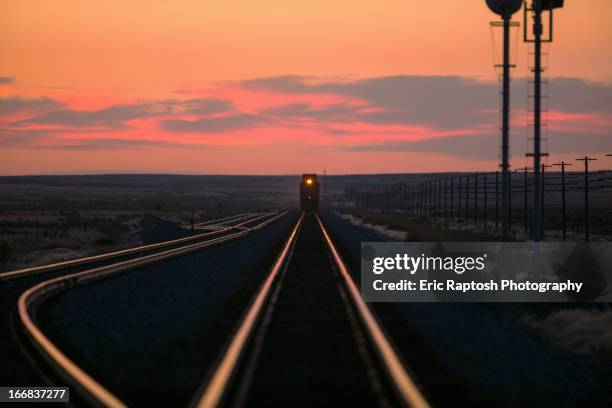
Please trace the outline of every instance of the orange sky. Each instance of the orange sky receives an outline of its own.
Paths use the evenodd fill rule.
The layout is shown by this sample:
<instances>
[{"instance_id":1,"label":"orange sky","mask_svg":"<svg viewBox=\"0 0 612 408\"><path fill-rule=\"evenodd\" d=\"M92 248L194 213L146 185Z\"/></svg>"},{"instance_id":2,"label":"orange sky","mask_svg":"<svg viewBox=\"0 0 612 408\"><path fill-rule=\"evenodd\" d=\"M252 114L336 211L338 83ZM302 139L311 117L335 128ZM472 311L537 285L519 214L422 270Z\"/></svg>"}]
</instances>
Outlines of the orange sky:
<instances>
[{"instance_id":1,"label":"orange sky","mask_svg":"<svg viewBox=\"0 0 612 408\"><path fill-rule=\"evenodd\" d=\"M355 173L494 169L498 158L495 149L477 160L425 139L467 136L497 138L497 104L492 37L488 22L495 19L482 1L406 1L316 0L293 2L276 0L246 1L157 1L3 0L0 19L0 174L106 172L158 172L272 174L327 170L331 173ZM551 101L557 95L584 95L551 108L551 153L563 158L574 154L566 139L555 153L554 131L569 140L570 134L588 132L595 151L612 145L601 138L610 131L612 60L609 44L612 37L612 2L608 0L568 0L564 9L556 13L555 41L550 51L550 77L578 78L580 84L551 83ZM423 99L434 109L460 91L466 96L441 109L441 120L419 110ZM515 77L527 76L527 46L520 42ZM262 86L245 80L291 75L305 76L292 78L290 91L280 79ZM518 151L517 166L524 165L525 130L516 127L516 139L523 151ZM515 125L519 125L526 106L517 102ZM421 75L429 78L423 87L412 82ZM406 99L398 100L393 94L395 83ZM467 122L453 111L453 106L472 118ZM444 76L460 77L460 83L445 81ZM478 92L478 102L462 103ZM376 78L402 76L391 82ZM472 90L468 81L476 81L480 85Z\"/></svg>"}]
</instances>

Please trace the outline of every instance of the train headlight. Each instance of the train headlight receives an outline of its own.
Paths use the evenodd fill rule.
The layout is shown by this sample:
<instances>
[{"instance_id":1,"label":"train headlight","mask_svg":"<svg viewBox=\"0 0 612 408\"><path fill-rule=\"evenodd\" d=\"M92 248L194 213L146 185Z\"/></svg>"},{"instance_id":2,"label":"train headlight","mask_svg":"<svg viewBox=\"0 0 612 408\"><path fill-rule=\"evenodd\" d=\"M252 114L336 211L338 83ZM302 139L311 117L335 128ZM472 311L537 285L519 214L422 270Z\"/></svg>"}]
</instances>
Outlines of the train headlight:
<instances>
[{"instance_id":1,"label":"train headlight","mask_svg":"<svg viewBox=\"0 0 612 408\"><path fill-rule=\"evenodd\" d=\"M311 179L307 179L306 182L306 184L311 185L313 184L313 180Z\"/></svg>"}]
</instances>

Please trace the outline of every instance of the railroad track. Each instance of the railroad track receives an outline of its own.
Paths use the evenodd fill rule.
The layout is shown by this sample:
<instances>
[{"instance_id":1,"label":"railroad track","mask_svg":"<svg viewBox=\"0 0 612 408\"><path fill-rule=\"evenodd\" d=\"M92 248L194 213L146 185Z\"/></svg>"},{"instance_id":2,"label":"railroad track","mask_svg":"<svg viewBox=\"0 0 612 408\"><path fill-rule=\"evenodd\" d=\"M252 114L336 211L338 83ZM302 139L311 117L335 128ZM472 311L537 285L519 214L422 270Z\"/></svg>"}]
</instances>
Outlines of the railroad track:
<instances>
[{"instance_id":1,"label":"railroad track","mask_svg":"<svg viewBox=\"0 0 612 408\"><path fill-rule=\"evenodd\" d=\"M0 281L4 281L25 278L40 274L44 274L58 270L65 271L75 267L84 266L90 267L92 264L110 261L115 261L120 258L156 252L161 249L167 249L191 242L204 241L236 229L248 230L252 227L258 225L255 222L278 216L281 212L273 212L269 213L263 213L241 214L235 216L227 217L202 223L195 225L203 229L210 229L209 231L178 239L116 251L44 265L26 268L18 270L0 273Z\"/></svg>"},{"instance_id":2,"label":"railroad track","mask_svg":"<svg viewBox=\"0 0 612 408\"><path fill-rule=\"evenodd\" d=\"M12 365L15 369L11 374L7 372L0 376L4 383L10 382L14 384L32 384L45 378L46 364L40 364L28 355L30 347L22 344L25 338L29 339L34 347L62 373L62 379L67 377L64 371L47 352L47 344L30 314L36 301L55 291L74 287L91 280L100 278L195 251L240 237L262 228L285 215L285 211L245 214L209 221L206 225L219 225L218 229L184 238L82 258L8 272L0 274L0 310L3 316L0 322L0 332L14 334L4 337L0 349L0 359L8 367Z\"/></svg>"},{"instance_id":3,"label":"railroad track","mask_svg":"<svg viewBox=\"0 0 612 408\"><path fill-rule=\"evenodd\" d=\"M266 406L381 406L430 407L427 401L413 380L369 307L363 300L340 255L318 215L307 213L302 215L292 231L275 263L206 383L191 405L198 408Z\"/></svg>"},{"instance_id":4,"label":"railroad track","mask_svg":"<svg viewBox=\"0 0 612 408\"><path fill-rule=\"evenodd\" d=\"M209 374L191 401L190 406L208 408L226 406L340 406L348 405L390 407L396 406L429 407L428 402L412 379L368 305L364 302L340 255L318 215L308 212L300 217L235 330L229 337L216 362L210 364ZM138 267L144 266L241 236L268 224L284 215L279 213L262 217L249 218L246 225L241 217L230 219L231 231L222 236L211 236L203 242L192 243L123 261L46 280L30 288L18 298L18 317L29 339L46 362L90 404L122 408L128 405L73 361L43 332L36 319L36 308L48 296Z\"/></svg>"}]
</instances>

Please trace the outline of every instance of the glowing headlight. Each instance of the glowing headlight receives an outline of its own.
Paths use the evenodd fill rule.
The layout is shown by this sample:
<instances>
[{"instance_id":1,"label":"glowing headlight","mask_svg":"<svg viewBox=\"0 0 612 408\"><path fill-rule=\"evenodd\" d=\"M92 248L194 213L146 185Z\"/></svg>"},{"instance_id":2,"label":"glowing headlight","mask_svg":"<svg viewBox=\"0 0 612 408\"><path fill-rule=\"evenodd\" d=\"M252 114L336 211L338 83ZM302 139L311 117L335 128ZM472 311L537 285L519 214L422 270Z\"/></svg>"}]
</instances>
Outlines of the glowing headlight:
<instances>
[{"instance_id":1,"label":"glowing headlight","mask_svg":"<svg viewBox=\"0 0 612 408\"><path fill-rule=\"evenodd\" d=\"M313 180L311 179L307 179L306 182L306 184L311 185L313 184Z\"/></svg>"}]
</instances>

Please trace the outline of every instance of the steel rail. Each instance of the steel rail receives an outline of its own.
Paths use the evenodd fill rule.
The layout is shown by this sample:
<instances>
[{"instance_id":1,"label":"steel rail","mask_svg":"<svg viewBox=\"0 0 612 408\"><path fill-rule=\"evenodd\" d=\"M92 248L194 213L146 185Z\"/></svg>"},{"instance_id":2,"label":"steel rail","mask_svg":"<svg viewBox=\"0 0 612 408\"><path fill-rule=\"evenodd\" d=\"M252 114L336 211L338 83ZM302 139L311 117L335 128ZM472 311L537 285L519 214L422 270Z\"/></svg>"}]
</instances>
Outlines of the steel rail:
<instances>
[{"instance_id":1,"label":"steel rail","mask_svg":"<svg viewBox=\"0 0 612 408\"><path fill-rule=\"evenodd\" d=\"M246 213L242 214L238 214L233 216L216 219L210 220L205 222L194 224L194 228L198 228L202 229L218 227L225 227L227 223L235 222L240 221L246 218L256 216L263 216L272 215L277 213L280 211L274 211L272 212ZM183 228L191 228L191 225L184 225Z\"/></svg>"},{"instance_id":2,"label":"steel rail","mask_svg":"<svg viewBox=\"0 0 612 408\"><path fill-rule=\"evenodd\" d=\"M247 220L235 225L230 226L226 227L230 229L237 228L245 228L244 225L267 217L272 216L271 217L278 214L278 212L274 212L276 213L266 213L257 217ZM283 214L284 214L288 211L284 211ZM259 226L260 225L256 226L259 227Z\"/></svg>"},{"instance_id":3,"label":"steel rail","mask_svg":"<svg viewBox=\"0 0 612 408\"><path fill-rule=\"evenodd\" d=\"M239 237L260 229L286 214L286 211L270 218L247 230L242 230L226 236L216 238L203 242L180 247L134 259L54 278L41 282L25 291L18 299L18 313L21 323L34 346L41 354L58 372L65 380L83 392L93 404L111 407L125 407L126 405L65 355L42 331L36 324L30 313L35 302L52 293L71 288L91 281L123 272L136 267L167 259Z\"/></svg>"},{"instance_id":4,"label":"steel rail","mask_svg":"<svg viewBox=\"0 0 612 408\"><path fill-rule=\"evenodd\" d=\"M233 336L218 365L212 375L196 405L197 408L213 408L219 406L228 388L230 381L236 370L241 357L243 354L248 341L251 337L259 320L276 278L284 265L291 248L296 238L304 217L302 213L266 279L255 296L245 316Z\"/></svg>"},{"instance_id":5,"label":"steel rail","mask_svg":"<svg viewBox=\"0 0 612 408\"><path fill-rule=\"evenodd\" d=\"M201 239L212 235L216 235L231 230L234 226L226 226L217 230L191 236L132 248L96 255L68 260L55 263L27 268L8 272L0 273L0 281L5 280L11 280L54 271L59 269L77 266L127 255L139 253L153 249L162 248L182 243ZM251 219L249 222L259 219L268 215L268 214ZM239 227L245 224L246 221L235 226Z\"/></svg>"},{"instance_id":6,"label":"steel rail","mask_svg":"<svg viewBox=\"0 0 612 408\"><path fill-rule=\"evenodd\" d=\"M271 215L278 213L278 211L274 211L276 212L268 213L256 213L248 214L243 218L247 218L253 216L258 216L255 218L248 219L244 222L247 223L255 219L264 218ZM228 221L224 221L218 224L218 225L223 227L227 226L231 227L231 225L226 225L226 223L239 221L242 219L238 218L240 219L236 219Z\"/></svg>"},{"instance_id":7,"label":"steel rail","mask_svg":"<svg viewBox=\"0 0 612 408\"><path fill-rule=\"evenodd\" d=\"M360 317L382 361L383 366L393 383L403 402L408 406L414 408L429 408L430 406L418 387L406 370L401 360L377 320L370 308L363 299L360 292L349 273L338 251L335 247L319 216L317 213L316 217L327 244Z\"/></svg>"},{"instance_id":8,"label":"steel rail","mask_svg":"<svg viewBox=\"0 0 612 408\"><path fill-rule=\"evenodd\" d=\"M213 219L199 223L195 223L194 226L198 226L217 225L222 222L227 222L232 221L238 219L242 219L248 216L253 215L258 215L261 213L247 213L245 214L238 214L231 216L215 219Z\"/></svg>"}]
</instances>

